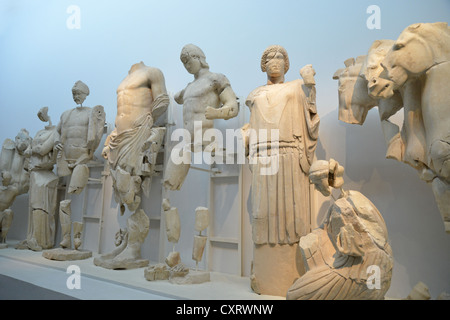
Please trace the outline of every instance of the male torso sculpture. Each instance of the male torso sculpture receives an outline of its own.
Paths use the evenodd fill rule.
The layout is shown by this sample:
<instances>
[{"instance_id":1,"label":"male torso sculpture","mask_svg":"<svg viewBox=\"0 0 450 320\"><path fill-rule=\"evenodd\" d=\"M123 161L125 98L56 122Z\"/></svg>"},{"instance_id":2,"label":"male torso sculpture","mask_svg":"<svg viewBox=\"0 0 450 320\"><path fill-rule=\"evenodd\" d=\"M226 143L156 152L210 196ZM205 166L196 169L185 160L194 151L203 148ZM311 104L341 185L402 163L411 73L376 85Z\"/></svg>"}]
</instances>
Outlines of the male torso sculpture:
<instances>
[{"instance_id":1,"label":"male torso sculpture","mask_svg":"<svg viewBox=\"0 0 450 320\"><path fill-rule=\"evenodd\" d=\"M89 94L89 88L82 81L77 81L72 89L73 98L77 105L75 108L65 111L61 116L60 122L57 126L57 131L60 135L59 139L56 143L56 148L59 152L57 158L57 171L59 176L65 176L72 175L68 187L68 193L79 194L87 184L89 176L89 170L86 164L94 158L94 153L98 146L104 131L105 119L105 114L103 106L98 105L93 108L87 107L83 107L83 103Z\"/></svg>"},{"instance_id":2,"label":"male torso sculpture","mask_svg":"<svg viewBox=\"0 0 450 320\"><path fill-rule=\"evenodd\" d=\"M113 178L116 199L121 205L122 214L125 209L123 205L127 205L130 211L135 211L140 203L140 196L141 186L147 193L155 163L155 157L161 145L165 132L165 128L152 128L155 121L164 113L168 106L169 100L166 89L164 76L159 69L147 66L142 62L132 65L127 76L120 84L117 90L117 115L115 121L115 128L106 140L103 155L109 162Z\"/></svg>"},{"instance_id":3,"label":"male torso sculpture","mask_svg":"<svg viewBox=\"0 0 450 320\"><path fill-rule=\"evenodd\" d=\"M190 136L191 145L186 147L184 151L189 155L185 157L188 163L190 151L203 151L204 147L209 144L209 141L203 141L203 135L206 130L213 128L214 124L214 119L229 119L237 116L239 109L239 105L235 94L226 76L222 74L210 72L205 55L200 48L192 44L189 44L183 47L180 58L187 71L194 76L194 80L187 85L186 88L176 94L174 98L177 103L183 105L183 127ZM164 185L171 190L179 190L181 187L188 172L190 164L183 161L183 163L176 165L169 159L165 172Z\"/></svg>"},{"instance_id":4,"label":"male torso sculpture","mask_svg":"<svg viewBox=\"0 0 450 320\"><path fill-rule=\"evenodd\" d=\"M153 128L153 124L167 109L169 102L163 74L159 69L147 66L142 62L132 65L128 74L120 84L117 90L117 113L114 131L107 137L102 154L108 161L113 181L115 199L119 204L122 215L125 211L125 205L133 214L127 219L127 229L121 242L115 250L98 258L94 259L95 264L109 269L145 267L150 261L141 258L140 248L149 231L149 220L143 209L138 209L141 202L140 191L148 194L157 156L165 134L165 127Z\"/></svg>"}]
</instances>

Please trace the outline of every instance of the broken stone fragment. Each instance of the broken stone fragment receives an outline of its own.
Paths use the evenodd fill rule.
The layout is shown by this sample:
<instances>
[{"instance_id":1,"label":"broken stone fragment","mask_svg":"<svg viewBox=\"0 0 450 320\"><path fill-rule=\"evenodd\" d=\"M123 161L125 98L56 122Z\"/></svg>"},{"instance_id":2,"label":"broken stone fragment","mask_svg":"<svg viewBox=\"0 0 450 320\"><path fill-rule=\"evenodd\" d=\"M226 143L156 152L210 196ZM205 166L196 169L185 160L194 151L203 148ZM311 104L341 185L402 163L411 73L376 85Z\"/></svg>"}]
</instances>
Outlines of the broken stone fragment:
<instances>
[{"instance_id":1,"label":"broken stone fragment","mask_svg":"<svg viewBox=\"0 0 450 320\"><path fill-rule=\"evenodd\" d=\"M168 280L170 275L170 271L165 264L158 264L156 265L150 266L144 270L144 275L146 279L146 280L151 281L164 280Z\"/></svg>"},{"instance_id":2,"label":"broken stone fragment","mask_svg":"<svg viewBox=\"0 0 450 320\"><path fill-rule=\"evenodd\" d=\"M182 277L186 276L189 272L189 268L187 268L184 264L180 263L179 264L175 266L170 269L170 278L177 277Z\"/></svg>"},{"instance_id":3,"label":"broken stone fragment","mask_svg":"<svg viewBox=\"0 0 450 320\"><path fill-rule=\"evenodd\" d=\"M170 253L169 254L165 260L166 264L170 267L173 267L181 263L180 253L175 251L174 251Z\"/></svg>"}]
</instances>

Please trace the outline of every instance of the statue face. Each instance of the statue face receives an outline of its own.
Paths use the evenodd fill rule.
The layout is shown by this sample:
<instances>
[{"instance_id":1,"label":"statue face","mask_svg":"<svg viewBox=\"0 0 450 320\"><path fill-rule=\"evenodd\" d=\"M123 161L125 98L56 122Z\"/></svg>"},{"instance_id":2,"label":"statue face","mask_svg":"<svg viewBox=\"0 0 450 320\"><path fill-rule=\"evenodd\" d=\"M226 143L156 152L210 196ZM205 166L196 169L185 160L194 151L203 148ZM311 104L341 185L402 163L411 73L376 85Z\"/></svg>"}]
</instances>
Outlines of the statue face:
<instances>
[{"instance_id":1,"label":"statue face","mask_svg":"<svg viewBox=\"0 0 450 320\"><path fill-rule=\"evenodd\" d=\"M88 95L84 92L80 90L76 90L76 89L72 91L73 95L73 100L74 100L76 104L82 104L85 100L87 96Z\"/></svg>"},{"instance_id":2,"label":"statue face","mask_svg":"<svg viewBox=\"0 0 450 320\"><path fill-rule=\"evenodd\" d=\"M19 132L19 133L15 138L15 142L17 150L21 151L21 152L26 150L30 144L31 140L31 139L27 134L23 132Z\"/></svg>"},{"instance_id":3,"label":"statue face","mask_svg":"<svg viewBox=\"0 0 450 320\"><path fill-rule=\"evenodd\" d=\"M284 76L285 68L285 59L282 53L278 52L271 53L267 56L266 63L266 72L269 77L273 78L280 77Z\"/></svg>"},{"instance_id":4,"label":"statue face","mask_svg":"<svg viewBox=\"0 0 450 320\"><path fill-rule=\"evenodd\" d=\"M195 57L187 56L182 58L183 65L190 74L195 74L199 72L201 68L201 63L199 59Z\"/></svg>"}]
</instances>

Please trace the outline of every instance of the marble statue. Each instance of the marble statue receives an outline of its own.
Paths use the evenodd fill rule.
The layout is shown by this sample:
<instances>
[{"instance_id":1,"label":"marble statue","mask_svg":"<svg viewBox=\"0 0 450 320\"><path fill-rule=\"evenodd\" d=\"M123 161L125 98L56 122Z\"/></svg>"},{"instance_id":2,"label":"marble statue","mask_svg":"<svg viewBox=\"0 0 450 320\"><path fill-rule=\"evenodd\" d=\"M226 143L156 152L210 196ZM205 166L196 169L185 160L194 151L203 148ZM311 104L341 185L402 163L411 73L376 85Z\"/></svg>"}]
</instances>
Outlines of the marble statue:
<instances>
[{"instance_id":1,"label":"marble statue","mask_svg":"<svg viewBox=\"0 0 450 320\"><path fill-rule=\"evenodd\" d=\"M103 155L108 161L110 166L116 200L120 204L122 214L126 205L130 211L134 211L139 207L141 199L139 195L142 187L145 194L149 191L151 179L156 161L156 157L165 134L165 128L153 127L155 121L167 108L169 104L169 98L166 90L164 76L159 69L147 66L142 62L133 65L125 78L120 84L117 90L117 114L115 122L115 128L106 140Z\"/></svg>"},{"instance_id":2,"label":"marble statue","mask_svg":"<svg viewBox=\"0 0 450 320\"><path fill-rule=\"evenodd\" d=\"M291 300L375 300L384 299L385 294L390 287L393 264L392 250L389 243L387 230L383 217L374 205L358 191L346 191L342 189L344 169L334 160L326 161L320 160L314 162L310 169L310 175L311 181L321 193L328 197L331 193L331 188L341 189L341 195L330 207L324 222L321 226L299 240L299 248L306 267L306 273L296 280L287 292L286 299Z\"/></svg>"},{"instance_id":3,"label":"marble statue","mask_svg":"<svg viewBox=\"0 0 450 320\"><path fill-rule=\"evenodd\" d=\"M6 139L3 144L0 156L0 173L8 172L11 176L10 185L15 185L18 189L18 195L24 194L29 191L30 178L29 167L30 147L32 139L26 129L21 129L16 136L14 142L10 139Z\"/></svg>"},{"instance_id":4,"label":"marble statue","mask_svg":"<svg viewBox=\"0 0 450 320\"><path fill-rule=\"evenodd\" d=\"M195 230L200 233L194 236L194 243L193 247L192 258L196 263L196 270L198 270L198 264L202 259L203 254L206 244L207 240L207 236L202 235L202 231L203 231L208 227L209 223L209 212L208 208L204 207L197 207L195 211Z\"/></svg>"},{"instance_id":5,"label":"marble statue","mask_svg":"<svg viewBox=\"0 0 450 320\"><path fill-rule=\"evenodd\" d=\"M42 107L38 113L38 118L43 122L49 122L44 129L37 132L31 143L31 152L29 168L30 174L29 212L27 238L16 247L19 249L30 249L36 251L53 248L55 239L55 212L57 208L57 190L59 178L53 171L56 161L58 151L55 148L55 143L58 139L59 135L48 114L48 107Z\"/></svg>"},{"instance_id":6,"label":"marble statue","mask_svg":"<svg viewBox=\"0 0 450 320\"><path fill-rule=\"evenodd\" d=\"M411 25L405 29L396 41L388 40L378 40L374 42L365 61L346 64L348 68L337 70L333 79L339 79L339 119L346 122L362 124L369 108L378 105L381 123L387 146L386 157L406 163L417 170L421 179L431 184L438 208L443 218L446 232L450 232L450 160L449 136L450 118L447 107L450 102L447 91L442 84L448 80L449 74L450 42L450 29L446 23L427 23ZM401 129L389 122L388 118L402 108L404 113L404 122ZM367 93L363 88L367 84Z\"/></svg>"},{"instance_id":7,"label":"marble statue","mask_svg":"<svg viewBox=\"0 0 450 320\"><path fill-rule=\"evenodd\" d=\"M57 129L60 136L55 145L56 150L58 150L57 159L57 170L58 176L62 177L71 175L70 181L67 187L70 194L80 194L88 182L89 176L89 170L87 163L91 161L103 135L105 123L105 114L103 106L99 105L92 108L83 106L83 103L90 92L88 86L81 81L77 81L72 88L73 98L78 107L65 111L61 116Z\"/></svg>"},{"instance_id":8,"label":"marble statue","mask_svg":"<svg viewBox=\"0 0 450 320\"><path fill-rule=\"evenodd\" d=\"M166 89L164 75L159 69L147 66L142 62L133 65L117 89L117 113L114 130L106 139L102 155L107 159L112 177L115 200L119 205L121 214L125 213L125 206L133 213L127 222L127 235L122 243L111 253L94 260L96 265L114 269L142 267L148 265L149 261L141 258L140 247L149 231L149 220L144 211L139 208L141 201L141 191L148 196L156 163L156 158L163 142L165 131L165 127L153 127L154 122L164 113L169 104L169 99Z\"/></svg>"},{"instance_id":9,"label":"marble statue","mask_svg":"<svg viewBox=\"0 0 450 320\"><path fill-rule=\"evenodd\" d=\"M402 135L398 126L392 123L389 118L403 107L403 101L399 92L393 92L389 81L382 78L384 70L381 63L394 41L392 40L375 40L366 56L360 56L355 59L351 58L345 61L346 68L337 70L332 79L339 80L339 120L352 124L364 125L367 114L373 107L378 106L381 127L384 135L387 148L386 154L386 158L394 159L401 162L403 146ZM377 96L380 95L387 96L388 92L392 92L392 96L386 99Z\"/></svg>"},{"instance_id":10,"label":"marble statue","mask_svg":"<svg viewBox=\"0 0 450 320\"><path fill-rule=\"evenodd\" d=\"M284 296L288 288L302 272L302 265L296 262L299 238L311 232L310 187L308 173L314 157L318 136L319 120L315 103L315 72L311 64L304 67L299 71L303 79L285 82L285 75L289 68L289 59L286 50L282 46L275 45L267 48L261 57L261 70L267 74L267 84L257 88L249 94L245 104L251 109L250 122L242 128L246 152L249 156L250 169L252 173L252 228L254 245L251 284L254 291L261 294ZM262 131L268 133L263 136Z\"/></svg>"},{"instance_id":11,"label":"marble statue","mask_svg":"<svg viewBox=\"0 0 450 320\"><path fill-rule=\"evenodd\" d=\"M80 248L82 243L81 236L83 228L83 223L77 222L72 223L71 214L71 200L64 200L60 202L59 211L59 217L61 225L62 240L60 244L61 247L44 251L42 255L44 257L51 260L65 261L82 260L92 257L92 252L88 250L81 250ZM72 237L71 235L72 229L73 224L73 250L72 247Z\"/></svg>"},{"instance_id":12,"label":"marble statue","mask_svg":"<svg viewBox=\"0 0 450 320\"><path fill-rule=\"evenodd\" d=\"M181 230L181 226L179 214L177 208L171 206L168 199L163 199L162 207L163 207L164 212L167 240L173 244L173 250L169 254L165 261L168 266L173 267L181 262L180 252L175 251L175 244L179 241Z\"/></svg>"},{"instance_id":13,"label":"marble statue","mask_svg":"<svg viewBox=\"0 0 450 320\"><path fill-rule=\"evenodd\" d=\"M214 119L223 119L227 120L237 116L239 111L239 106L237 98L231 86L229 81L225 75L211 72L204 53L200 48L192 44L184 45L180 55L180 58L185 68L190 74L194 75L194 80L187 85L185 89L175 94L174 98L177 103L183 105L183 127L190 136L191 145L187 146L185 152L188 159L180 164L176 164L169 159L165 172L164 184L167 189L179 191L188 173L190 165L190 151L202 151L210 142L203 139L206 130L213 128L214 124Z\"/></svg>"},{"instance_id":14,"label":"marble statue","mask_svg":"<svg viewBox=\"0 0 450 320\"><path fill-rule=\"evenodd\" d=\"M119 231L118 235L116 235L116 241L115 243L117 248L110 253L94 258L94 264L107 269L131 269L145 267L149 265L149 260L141 258L141 246L148 234L150 226L150 221L148 217L142 209L139 209L127 219L127 229Z\"/></svg>"},{"instance_id":15,"label":"marble statue","mask_svg":"<svg viewBox=\"0 0 450 320\"><path fill-rule=\"evenodd\" d=\"M450 28L447 23L440 22L436 23L424 23L414 24L406 28L400 35L382 62L387 71L389 79L393 82L393 87L402 93L405 107L405 126L410 126L410 132L405 132L406 139L404 161L420 170L422 179L431 184L435 198L443 219L446 232L450 234L450 94L446 85L450 80ZM406 103L406 99L412 103Z\"/></svg>"},{"instance_id":16,"label":"marble statue","mask_svg":"<svg viewBox=\"0 0 450 320\"><path fill-rule=\"evenodd\" d=\"M70 248L71 246L71 226L72 222L71 217L71 200L65 200L60 202L59 211L59 215L61 226L62 240L59 245L63 248Z\"/></svg>"},{"instance_id":17,"label":"marble statue","mask_svg":"<svg viewBox=\"0 0 450 320\"><path fill-rule=\"evenodd\" d=\"M0 188L0 249L7 247L6 241L6 237L13 220L14 215L11 208L17 196L28 192L30 183L29 164L31 137L26 129L21 129L13 141L10 139L6 139L3 144L0 156L0 173L2 182Z\"/></svg>"},{"instance_id":18,"label":"marble statue","mask_svg":"<svg viewBox=\"0 0 450 320\"><path fill-rule=\"evenodd\" d=\"M198 270L198 262L201 261L206 242L207 238L200 233L207 228L209 223L209 210L204 207L197 207L195 215L195 230L199 232L199 235L194 235L194 242L192 255L192 259L197 262L195 270L191 270L181 262L180 252L175 251L175 244L179 242L181 228L178 209L171 206L168 199L163 199L162 206L164 211L166 230L168 241L173 243L173 249L169 254L165 260L165 264L160 264L152 265L144 270L144 277L149 281L164 280L168 280L172 283L177 284L198 284L210 281L210 273L205 271Z\"/></svg>"},{"instance_id":19,"label":"marble statue","mask_svg":"<svg viewBox=\"0 0 450 320\"><path fill-rule=\"evenodd\" d=\"M12 223L13 217L13 212L10 208L16 197L19 193L19 189L16 184L11 184L12 177L10 173L7 171L2 173L2 186L0 186L0 249L7 248L6 240L7 234Z\"/></svg>"}]
</instances>

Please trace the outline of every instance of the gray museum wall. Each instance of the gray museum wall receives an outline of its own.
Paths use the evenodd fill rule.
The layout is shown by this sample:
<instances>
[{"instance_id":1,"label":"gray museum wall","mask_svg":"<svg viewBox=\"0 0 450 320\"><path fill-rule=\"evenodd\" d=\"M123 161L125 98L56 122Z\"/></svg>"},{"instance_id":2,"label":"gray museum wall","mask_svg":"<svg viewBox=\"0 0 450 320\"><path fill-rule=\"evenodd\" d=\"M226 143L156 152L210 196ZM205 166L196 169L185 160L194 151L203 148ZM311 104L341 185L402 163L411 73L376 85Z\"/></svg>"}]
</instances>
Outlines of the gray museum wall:
<instances>
[{"instance_id":1,"label":"gray museum wall","mask_svg":"<svg viewBox=\"0 0 450 320\"><path fill-rule=\"evenodd\" d=\"M88 106L104 105L110 131L113 127L116 111L116 90L132 64L142 61L163 71L168 89L172 94L184 88L192 79L179 60L180 49L189 42L202 47L212 71L226 74L240 100L243 118L249 120L249 112L244 103L247 94L267 81L259 66L260 57L264 49L271 44L282 44L289 52L291 67L286 76L287 81L298 78L300 67L312 63L316 71L318 113L321 119L318 148L315 155L319 159L335 159L345 167L345 189L358 190L373 202L385 218L395 261L392 282L388 297L404 299L419 280L428 285L433 299L444 291L450 292L450 235L446 234L430 186L420 180L416 172L404 164L385 158L385 146L376 108L371 110L363 126L346 124L338 120L337 81L331 77L347 58L364 55L375 39L395 39L406 26L418 22L448 22L449 1L320 1L314 4L308 1L228 1L221 3L209 1L64 1L39 2L31 1L3 1L0 5L0 104L2 112L0 119L0 139L13 138L21 128L26 128L32 136L44 126L35 115L42 106L47 106L54 125L64 110L75 107L71 93L72 86L78 79L88 84L91 92L84 103ZM248 276L250 272L252 246L251 237L250 173L244 164L242 189L238 189L237 178L224 178L215 183L215 222L211 227L215 235L228 238L240 238L240 250L233 244L216 245L206 252L199 268L210 266L212 270ZM196 266L191 258L194 229L194 209L208 204L209 174L191 169L181 191L170 192L171 205L179 208L182 225L181 238L176 247L187 265ZM144 198L143 208L151 219L149 236L142 247L143 256L154 261L160 258L159 248L163 248L163 257L173 248L160 233L161 176L154 176L150 198ZM120 217L112 192L111 180L107 179L105 186L103 231L100 240L100 251L105 254L114 248L114 236L120 227L125 227L129 211ZM26 237L28 220L28 195L20 195L12 206L15 216L7 239L21 240ZM86 227L84 247L96 251L99 244L96 225L90 222ZM370 15L365 10L373 4L381 8L381 29L368 29L366 22ZM88 189L88 212L92 215L99 211L101 186ZM332 200L317 194L316 225L320 224ZM172 100L171 107L176 128L182 126L182 108ZM66 10L76 4L80 13L79 29L69 27L73 13ZM82 196L73 196L73 220L81 218ZM219 128L239 128L239 119L216 121ZM239 207L239 191L242 191L244 202L241 219L237 214ZM394 121L400 125L403 119L399 114ZM100 159L101 146L95 155ZM100 170L94 170L93 175L100 175ZM231 166L227 170L237 170Z\"/></svg>"}]
</instances>

